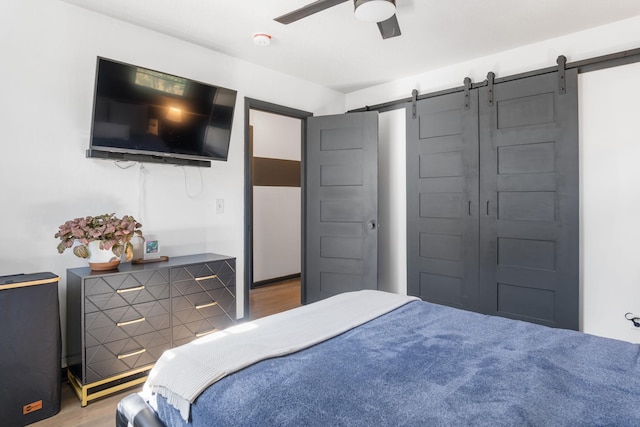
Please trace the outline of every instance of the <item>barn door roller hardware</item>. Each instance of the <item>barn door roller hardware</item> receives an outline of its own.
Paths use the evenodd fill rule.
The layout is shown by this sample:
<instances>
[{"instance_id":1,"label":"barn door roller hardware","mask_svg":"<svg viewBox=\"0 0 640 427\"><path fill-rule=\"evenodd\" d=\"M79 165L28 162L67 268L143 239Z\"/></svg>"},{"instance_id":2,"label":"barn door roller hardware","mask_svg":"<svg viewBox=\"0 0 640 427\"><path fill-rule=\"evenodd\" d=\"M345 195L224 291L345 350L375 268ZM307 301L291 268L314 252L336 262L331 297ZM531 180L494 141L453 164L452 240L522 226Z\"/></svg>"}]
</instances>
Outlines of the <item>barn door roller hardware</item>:
<instances>
[{"instance_id":1,"label":"barn door roller hardware","mask_svg":"<svg viewBox=\"0 0 640 427\"><path fill-rule=\"evenodd\" d=\"M566 93L566 82L563 74L568 70L576 69L578 74L624 65L636 63L640 62L640 48L628 50L569 63L566 62L566 57L562 56L558 57L558 65L500 78L497 83L507 82L533 76L551 73L557 71L559 75L559 93L563 94ZM402 98L402 99L383 103L368 107L370 110L387 111L398 108L406 108L408 103L413 101L412 97ZM429 98L446 94L460 92L464 88L457 87L441 91L424 94L419 97L422 99ZM493 93L491 81L494 80L489 78L483 82L485 86L489 86L490 91L489 104L493 106ZM350 110L349 112L363 111L363 108ZM476 83L476 87L482 85ZM496 76L492 73L488 73L491 75Z\"/></svg>"},{"instance_id":2,"label":"barn door roller hardware","mask_svg":"<svg viewBox=\"0 0 640 427\"><path fill-rule=\"evenodd\" d=\"M489 106L493 106L494 98L493 92L494 88L494 85L495 73L491 72L490 71L487 75L487 80L486 80L488 88L488 102Z\"/></svg>"},{"instance_id":3,"label":"barn door roller hardware","mask_svg":"<svg viewBox=\"0 0 640 427\"><path fill-rule=\"evenodd\" d=\"M465 77L464 82L464 109L469 111L470 107L470 92L472 84L471 82L471 78L469 77Z\"/></svg>"},{"instance_id":4,"label":"barn door roller hardware","mask_svg":"<svg viewBox=\"0 0 640 427\"><path fill-rule=\"evenodd\" d=\"M567 58L565 56L561 55L557 58L558 69L559 87L559 94L565 94L566 92L566 87L565 74Z\"/></svg>"},{"instance_id":5,"label":"barn door roller hardware","mask_svg":"<svg viewBox=\"0 0 640 427\"><path fill-rule=\"evenodd\" d=\"M416 89L412 90L412 118L415 119L417 118L417 103L418 91L419 90Z\"/></svg>"}]
</instances>

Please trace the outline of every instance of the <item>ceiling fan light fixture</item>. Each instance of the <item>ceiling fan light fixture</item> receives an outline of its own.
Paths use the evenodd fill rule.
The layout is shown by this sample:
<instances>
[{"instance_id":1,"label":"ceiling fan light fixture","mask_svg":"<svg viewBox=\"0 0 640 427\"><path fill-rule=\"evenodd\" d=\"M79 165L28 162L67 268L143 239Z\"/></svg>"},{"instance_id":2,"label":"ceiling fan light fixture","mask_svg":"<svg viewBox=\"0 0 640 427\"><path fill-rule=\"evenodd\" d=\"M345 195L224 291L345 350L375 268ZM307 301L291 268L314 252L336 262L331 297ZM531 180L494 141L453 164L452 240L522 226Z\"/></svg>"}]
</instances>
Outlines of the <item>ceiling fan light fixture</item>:
<instances>
[{"instance_id":1,"label":"ceiling fan light fixture","mask_svg":"<svg viewBox=\"0 0 640 427\"><path fill-rule=\"evenodd\" d=\"M395 0L354 0L355 10L355 15L358 20L369 22L381 22L387 20L395 14L396 10Z\"/></svg>"}]
</instances>

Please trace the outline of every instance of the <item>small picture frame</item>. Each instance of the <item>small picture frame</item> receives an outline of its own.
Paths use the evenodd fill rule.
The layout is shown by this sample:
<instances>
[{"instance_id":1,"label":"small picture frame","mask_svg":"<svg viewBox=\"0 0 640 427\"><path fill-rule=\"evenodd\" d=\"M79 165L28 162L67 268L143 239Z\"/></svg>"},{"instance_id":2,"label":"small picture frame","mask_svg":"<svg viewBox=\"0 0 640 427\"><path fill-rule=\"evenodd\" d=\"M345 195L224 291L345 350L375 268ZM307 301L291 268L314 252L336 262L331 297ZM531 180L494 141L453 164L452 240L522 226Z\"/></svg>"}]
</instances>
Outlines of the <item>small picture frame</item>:
<instances>
[{"instance_id":1,"label":"small picture frame","mask_svg":"<svg viewBox=\"0 0 640 427\"><path fill-rule=\"evenodd\" d=\"M160 257L159 241L154 238L146 238L143 245L144 250L143 255L144 260L155 259L161 258Z\"/></svg>"}]
</instances>

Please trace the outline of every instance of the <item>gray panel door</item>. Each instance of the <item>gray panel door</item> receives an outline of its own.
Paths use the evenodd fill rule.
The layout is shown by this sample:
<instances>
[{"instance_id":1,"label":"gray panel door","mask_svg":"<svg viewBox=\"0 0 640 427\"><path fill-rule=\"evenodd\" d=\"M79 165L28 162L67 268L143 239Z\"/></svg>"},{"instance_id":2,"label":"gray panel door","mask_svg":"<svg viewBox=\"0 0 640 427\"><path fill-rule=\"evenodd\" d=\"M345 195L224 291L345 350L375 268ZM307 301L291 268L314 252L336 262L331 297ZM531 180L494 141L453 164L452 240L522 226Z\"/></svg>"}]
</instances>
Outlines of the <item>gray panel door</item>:
<instances>
[{"instance_id":1,"label":"gray panel door","mask_svg":"<svg viewBox=\"0 0 640 427\"><path fill-rule=\"evenodd\" d=\"M415 119L411 108L407 109L407 201L408 293L429 301L472 310L477 307L479 215L478 192L478 90L471 90L466 106L464 93L455 93L418 101Z\"/></svg>"},{"instance_id":2,"label":"gray panel door","mask_svg":"<svg viewBox=\"0 0 640 427\"><path fill-rule=\"evenodd\" d=\"M480 88L480 117L481 211L480 218L481 266L480 275L482 312L558 327L578 329L578 150L577 71L568 70L565 78L566 94L559 93L560 84L557 72L494 85L494 100L490 104L488 87Z\"/></svg>"},{"instance_id":3,"label":"gray panel door","mask_svg":"<svg viewBox=\"0 0 640 427\"><path fill-rule=\"evenodd\" d=\"M377 289L377 179L378 115L376 111L332 116L311 117L307 119L307 140L305 170L305 208L303 298L304 303L311 303L342 292L365 289Z\"/></svg>"}]
</instances>

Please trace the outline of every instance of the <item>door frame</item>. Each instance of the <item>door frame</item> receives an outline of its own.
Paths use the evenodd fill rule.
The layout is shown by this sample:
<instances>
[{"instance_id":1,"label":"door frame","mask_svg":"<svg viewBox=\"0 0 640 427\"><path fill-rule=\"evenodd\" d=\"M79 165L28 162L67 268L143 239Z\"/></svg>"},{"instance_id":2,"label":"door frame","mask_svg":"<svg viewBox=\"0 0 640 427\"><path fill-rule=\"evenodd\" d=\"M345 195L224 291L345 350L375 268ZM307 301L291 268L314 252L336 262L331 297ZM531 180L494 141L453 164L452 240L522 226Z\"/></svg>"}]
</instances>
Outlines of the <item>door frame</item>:
<instances>
[{"instance_id":1,"label":"door frame","mask_svg":"<svg viewBox=\"0 0 640 427\"><path fill-rule=\"evenodd\" d=\"M253 180L251 162L253 155L250 134L250 110L255 110L300 119L301 123L301 211L302 216L301 221L302 234L301 245L301 299L305 301L304 287L305 273L305 254L303 249L305 245L305 235L304 231L306 227L305 218L306 185L305 178L306 138L306 118L312 116L313 113L247 97L245 97L244 110L245 123L244 128L245 143L244 158L244 263L244 314L242 320L248 320L250 315L250 306L249 295L253 279Z\"/></svg>"}]
</instances>

